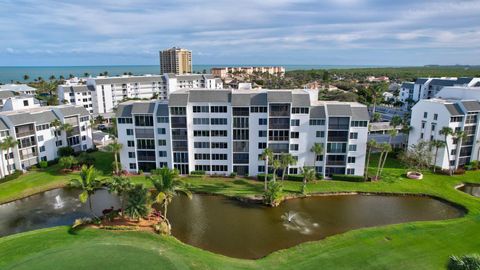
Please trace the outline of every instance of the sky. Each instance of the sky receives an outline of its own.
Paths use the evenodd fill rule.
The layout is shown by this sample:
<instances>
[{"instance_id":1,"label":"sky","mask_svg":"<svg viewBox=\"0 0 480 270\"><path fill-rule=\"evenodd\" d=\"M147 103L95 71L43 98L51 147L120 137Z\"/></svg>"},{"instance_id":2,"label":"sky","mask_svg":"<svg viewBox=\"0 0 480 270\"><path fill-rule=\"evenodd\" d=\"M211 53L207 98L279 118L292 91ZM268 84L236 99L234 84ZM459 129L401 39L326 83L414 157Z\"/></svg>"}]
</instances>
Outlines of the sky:
<instances>
[{"instance_id":1,"label":"sky","mask_svg":"<svg viewBox=\"0 0 480 270\"><path fill-rule=\"evenodd\" d=\"M480 0L260 0L178 0L174 1L132 0L85 0L81 1L27 0L0 0L0 66L153 65L158 64L158 50L175 46L193 50L193 64L228 64L373 65L406 66L433 64L449 65L460 64L480 65Z\"/></svg>"}]
</instances>

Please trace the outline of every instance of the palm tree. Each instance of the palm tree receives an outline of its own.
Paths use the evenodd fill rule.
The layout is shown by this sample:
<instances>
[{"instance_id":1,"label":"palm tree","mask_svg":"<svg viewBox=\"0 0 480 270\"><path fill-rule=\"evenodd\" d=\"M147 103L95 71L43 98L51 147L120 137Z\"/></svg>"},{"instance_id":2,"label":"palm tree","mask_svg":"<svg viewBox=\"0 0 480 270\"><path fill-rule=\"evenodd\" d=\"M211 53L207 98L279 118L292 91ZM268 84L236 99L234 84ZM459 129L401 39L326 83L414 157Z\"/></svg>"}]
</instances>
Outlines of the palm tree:
<instances>
[{"instance_id":1,"label":"palm tree","mask_svg":"<svg viewBox=\"0 0 480 270\"><path fill-rule=\"evenodd\" d=\"M282 154L280 159L282 170L282 176L281 180L283 181L284 179L285 173L290 165L295 165L297 161L296 160L291 153L285 153L283 154Z\"/></svg>"},{"instance_id":2,"label":"palm tree","mask_svg":"<svg viewBox=\"0 0 480 270\"><path fill-rule=\"evenodd\" d=\"M272 180L275 182L276 181L277 171L277 170L281 168L282 165L280 160L278 158L274 158L276 159L273 159L272 164L273 172L273 176Z\"/></svg>"},{"instance_id":3,"label":"palm tree","mask_svg":"<svg viewBox=\"0 0 480 270\"><path fill-rule=\"evenodd\" d=\"M395 128L401 125L403 121L402 117L401 117L398 115L394 115L391 120L390 123L391 126Z\"/></svg>"},{"instance_id":4,"label":"palm tree","mask_svg":"<svg viewBox=\"0 0 480 270\"><path fill-rule=\"evenodd\" d=\"M112 180L109 184L109 191L112 192L116 193L117 195L121 197L121 207L122 213L124 212L125 208L126 194L127 196L128 191L132 189L134 185L133 184L130 180L130 179L118 176L114 176Z\"/></svg>"},{"instance_id":5,"label":"palm tree","mask_svg":"<svg viewBox=\"0 0 480 270\"><path fill-rule=\"evenodd\" d=\"M455 132L454 132L453 136L457 141L457 149L458 149L456 154L457 158L457 160L460 156L460 152L463 141L467 139L467 134L463 131L459 130Z\"/></svg>"},{"instance_id":6,"label":"palm tree","mask_svg":"<svg viewBox=\"0 0 480 270\"><path fill-rule=\"evenodd\" d=\"M452 175L451 167L450 162L450 153L448 145L448 136L450 136L454 133L452 129L452 128L445 126L439 132L440 135L444 135L444 141L447 152L447 154L449 170L450 175Z\"/></svg>"},{"instance_id":7,"label":"palm tree","mask_svg":"<svg viewBox=\"0 0 480 270\"><path fill-rule=\"evenodd\" d=\"M305 166L304 168L303 166L303 178L302 191L300 191L304 194L306 194L306 190L307 182L309 182L315 180L316 176L316 173L314 168Z\"/></svg>"},{"instance_id":8,"label":"palm tree","mask_svg":"<svg viewBox=\"0 0 480 270\"><path fill-rule=\"evenodd\" d=\"M25 74L23 77L24 81L30 80L28 79L30 78L29 75Z\"/></svg>"},{"instance_id":9,"label":"palm tree","mask_svg":"<svg viewBox=\"0 0 480 270\"><path fill-rule=\"evenodd\" d=\"M84 77L89 77L90 74L87 72L85 72L84 75Z\"/></svg>"},{"instance_id":10,"label":"palm tree","mask_svg":"<svg viewBox=\"0 0 480 270\"><path fill-rule=\"evenodd\" d=\"M381 171L384 164L383 163L383 159L392 149L391 145L388 143L383 143L379 145L379 150L380 148L381 152L378 162L376 176L375 175L375 180L378 180L381 174Z\"/></svg>"},{"instance_id":11,"label":"palm tree","mask_svg":"<svg viewBox=\"0 0 480 270\"><path fill-rule=\"evenodd\" d=\"M370 161L371 151L377 147L377 144L375 140L369 140L367 143L367 153L365 169L364 176L365 181L368 180L368 170Z\"/></svg>"},{"instance_id":12,"label":"palm tree","mask_svg":"<svg viewBox=\"0 0 480 270\"><path fill-rule=\"evenodd\" d=\"M369 87L369 95L373 105L372 112L372 119L370 120L374 120L373 117L375 116L376 110L376 106L381 99L383 98L383 94L386 90L387 86L383 83L380 83L373 86L374 87Z\"/></svg>"},{"instance_id":13,"label":"palm tree","mask_svg":"<svg viewBox=\"0 0 480 270\"><path fill-rule=\"evenodd\" d=\"M54 130L54 134L56 139L56 144L58 147L58 134L59 128L62 124L60 120L58 119L53 120L50 124L51 128L52 126Z\"/></svg>"},{"instance_id":14,"label":"palm tree","mask_svg":"<svg viewBox=\"0 0 480 270\"><path fill-rule=\"evenodd\" d=\"M391 150L392 147L391 146L392 139L398 135L398 131L394 128L389 130L388 129L389 139L388 145L390 145L390 150L385 152L385 154L383 158L383 162L382 160L380 160L381 164L382 162L380 172L379 174L381 174L385 165L388 155L388 154ZM386 149L386 146L385 147Z\"/></svg>"},{"instance_id":15,"label":"palm tree","mask_svg":"<svg viewBox=\"0 0 480 270\"><path fill-rule=\"evenodd\" d=\"M70 182L70 186L81 189L82 193L79 196L79 198L82 203L86 203L88 199L88 202L90 211L95 217L92 207L92 202L91 198L97 189L101 188L104 182L103 180L97 179L98 173L96 169L92 166L89 167L85 165L83 165L80 172L80 179L72 179Z\"/></svg>"},{"instance_id":16,"label":"palm tree","mask_svg":"<svg viewBox=\"0 0 480 270\"><path fill-rule=\"evenodd\" d=\"M124 211L125 215L129 217L138 221L142 218L147 217L151 209L148 205L149 201L148 193L149 195L149 190L142 185L144 184L137 184L132 186L132 188L128 190L127 205Z\"/></svg>"},{"instance_id":17,"label":"palm tree","mask_svg":"<svg viewBox=\"0 0 480 270\"><path fill-rule=\"evenodd\" d=\"M315 161L316 161L318 156L323 155L324 149L323 144L319 143L314 143L310 150L310 152L314 153L315 154L313 164L313 168L315 165Z\"/></svg>"},{"instance_id":18,"label":"palm tree","mask_svg":"<svg viewBox=\"0 0 480 270\"><path fill-rule=\"evenodd\" d=\"M153 185L155 189L155 202L163 205L163 214L166 221L167 217L168 204L172 201L173 197L180 193L186 195L191 199L192 195L187 186L181 181L177 179L178 175L178 170L174 169L173 170L166 167L152 171L152 174L149 178Z\"/></svg>"},{"instance_id":19,"label":"palm tree","mask_svg":"<svg viewBox=\"0 0 480 270\"><path fill-rule=\"evenodd\" d=\"M271 149L267 148L265 148L260 157L260 159L265 161L265 170L264 187L264 191L267 191L268 177L268 170L269 160L273 159L273 152Z\"/></svg>"},{"instance_id":20,"label":"palm tree","mask_svg":"<svg viewBox=\"0 0 480 270\"><path fill-rule=\"evenodd\" d=\"M436 165L438 153L439 148L441 148L445 147L445 142L440 140L434 140L430 142L431 147L433 147L435 148L435 152L433 166L433 172L437 171L436 170Z\"/></svg>"},{"instance_id":21,"label":"palm tree","mask_svg":"<svg viewBox=\"0 0 480 270\"><path fill-rule=\"evenodd\" d=\"M54 81L56 79L55 75L51 75L49 78L50 81Z\"/></svg>"},{"instance_id":22,"label":"palm tree","mask_svg":"<svg viewBox=\"0 0 480 270\"><path fill-rule=\"evenodd\" d=\"M68 137L68 134L72 132L73 130L74 129L72 125L68 123L63 123L62 125L61 123L60 130L61 130L65 132L66 133L66 137Z\"/></svg>"},{"instance_id":23,"label":"palm tree","mask_svg":"<svg viewBox=\"0 0 480 270\"><path fill-rule=\"evenodd\" d=\"M10 162L10 149L14 148L18 143L18 141L13 138L14 137L8 136L1 142L0 147L2 149L2 153L4 149L5 150L7 151L7 169L9 175L11 173Z\"/></svg>"},{"instance_id":24,"label":"palm tree","mask_svg":"<svg viewBox=\"0 0 480 270\"><path fill-rule=\"evenodd\" d=\"M119 173L118 158L118 156L119 154L123 146L123 145L116 140L115 141L107 146L107 150L114 153L115 165L115 172L118 176Z\"/></svg>"}]
</instances>

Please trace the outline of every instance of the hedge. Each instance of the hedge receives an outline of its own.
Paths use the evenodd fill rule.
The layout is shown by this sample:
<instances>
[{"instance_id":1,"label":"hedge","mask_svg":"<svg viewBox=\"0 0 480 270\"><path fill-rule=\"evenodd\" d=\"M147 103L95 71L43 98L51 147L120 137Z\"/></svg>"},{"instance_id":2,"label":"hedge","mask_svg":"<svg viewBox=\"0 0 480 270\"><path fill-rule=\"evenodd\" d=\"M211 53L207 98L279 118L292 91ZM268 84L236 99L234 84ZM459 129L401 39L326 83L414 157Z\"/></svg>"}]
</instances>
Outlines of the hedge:
<instances>
[{"instance_id":1,"label":"hedge","mask_svg":"<svg viewBox=\"0 0 480 270\"><path fill-rule=\"evenodd\" d=\"M205 175L206 173L205 171L199 170L193 170L195 171L191 171L190 174L191 175Z\"/></svg>"},{"instance_id":2,"label":"hedge","mask_svg":"<svg viewBox=\"0 0 480 270\"><path fill-rule=\"evenodd\" d=\"M290 175L287 175L287 180L294 181L298 181L302 182L304 177L302 176L304 175L298 174L294 174Z\"/></svg>"},{"instance_id":3,"label":"hedge","mask_svg":"<svg viewBox=\"0 0 480 270\"><path fill-rule=\"evenodd\" d=\"M265 178L265 174L263 173L259 173L261 174L257 174L257 180L262 180L262 182ZM267 181L269 181L273 179L273 174L268 174L267 177Z\"/></svg>"},{"instance_id":4,"label":"hedge","mask_svg":"<svg viewBox=\"0 0 480 270\"><path fill-rule=\"evenodd\" d=\"M364 182L364 178L363 176L345 175L339 175L336 174L332 176L332 180L346 181L351 182Z\"/></svg>"}]
</instances>

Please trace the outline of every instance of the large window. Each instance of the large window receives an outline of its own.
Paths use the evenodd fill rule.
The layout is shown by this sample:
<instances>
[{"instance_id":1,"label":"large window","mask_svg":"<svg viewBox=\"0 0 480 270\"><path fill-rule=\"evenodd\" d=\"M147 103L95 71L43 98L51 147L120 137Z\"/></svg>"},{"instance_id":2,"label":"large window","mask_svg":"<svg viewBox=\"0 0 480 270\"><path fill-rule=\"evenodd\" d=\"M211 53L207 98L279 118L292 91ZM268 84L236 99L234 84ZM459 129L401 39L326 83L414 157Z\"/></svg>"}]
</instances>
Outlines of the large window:
<instances>
[{"instance_id":1,"label":"large window","mask_svg":"<svg viewBox=\"0 0 480 270\"><path fill-rule=\"evenodd\" d=\"M193 106L193 112L196 113L208 113L209 111L209 107L207 106Z\"/></svg>"},{"instance_id":2,"label":"large window","mask_svg":"<svg viewBox=\"0 0 480 270\"><path fill-rule=\"evenodd\" d=\"M136 115L135 118L135 125L138 126L153 126L153 116L145 115Z\"/></svg>"},{"instance_id":3,"label":"large window","mask_svg":"<svg viewBox=\"0 0 480 270\"><path fill-rule=\"evenodd\" d=\"M171 116L172 115L186 115L186 108L184 107L170 107Z\"/></svg>"},{"instance_id":4,"label":"large window","mask_svg":"<svg viewBox=\"0 0 480 270\"><path fill-rule=\"evenodd\" d=\"M211 113L226 113L227 111L227 106L211 106Z\"/></svg>"},{"instance_id":5,"label":"large window","mask_svg":"<svg viewBox=\"0 0 480 270\"><path fill-rule=\"evenodd\" d=\"M348 129L349 127L349 118L347 117L330 117L329 120L329 129Z\"/></svg>"},{"instance_id":6,"label":"large window","mask_svg":"<svg viewBox=\"0 0 480 270\"><path fill-rule=\"evenodd\" d=\"M155 149L155 140L151 139L137 139L137 149Z\"/></svg>"}]
</instances>

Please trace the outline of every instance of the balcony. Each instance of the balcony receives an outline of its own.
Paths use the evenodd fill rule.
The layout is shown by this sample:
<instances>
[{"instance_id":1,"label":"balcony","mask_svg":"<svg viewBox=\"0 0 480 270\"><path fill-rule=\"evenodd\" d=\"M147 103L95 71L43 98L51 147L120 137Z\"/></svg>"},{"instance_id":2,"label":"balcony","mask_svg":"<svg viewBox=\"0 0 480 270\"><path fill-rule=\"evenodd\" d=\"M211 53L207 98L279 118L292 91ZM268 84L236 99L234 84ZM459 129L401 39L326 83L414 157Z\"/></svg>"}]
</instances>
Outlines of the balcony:
<instances>
[{"instance_id":1,"label":"balcony","mask_svg":"<svg viewBox=\"0 0 480 270\"><path fill-rule=\"evenodd\" d=\"M154 138L154 129L152 128L136 128L135 130L135 134L136 138Z\"/></svg>"},{"instance_id":2,"label":"balcony","mask_svg":"<svg viewBox=\"0 0 480 270\"><path fill-rule=\"evenodd\" d=\"M31 136L35 134L35 131L33 130L28 130L30 131L17 132L16 135L17 138L29 136Z\"/></svg>"}]
</instances>

